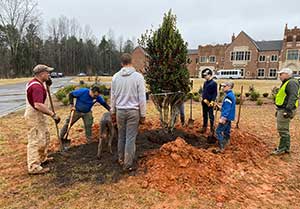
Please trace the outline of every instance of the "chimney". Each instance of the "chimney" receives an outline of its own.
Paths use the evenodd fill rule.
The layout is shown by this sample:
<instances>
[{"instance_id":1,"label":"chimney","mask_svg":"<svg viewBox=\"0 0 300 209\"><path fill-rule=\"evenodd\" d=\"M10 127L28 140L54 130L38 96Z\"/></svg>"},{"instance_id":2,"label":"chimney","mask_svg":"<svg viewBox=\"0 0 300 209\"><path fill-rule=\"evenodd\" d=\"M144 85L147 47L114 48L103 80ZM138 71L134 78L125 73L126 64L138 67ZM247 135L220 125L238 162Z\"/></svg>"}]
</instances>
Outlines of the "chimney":
<instances>
[{"instance_id":1,"label":"chimney","mask_svg":"<svg viewBox=\"0 0 300 209\"><path fill-rule=\"evenodd\" d=\"M233 33L231 41L233 42L235 39L235 34Z\"/></svg>"}]
</instances>

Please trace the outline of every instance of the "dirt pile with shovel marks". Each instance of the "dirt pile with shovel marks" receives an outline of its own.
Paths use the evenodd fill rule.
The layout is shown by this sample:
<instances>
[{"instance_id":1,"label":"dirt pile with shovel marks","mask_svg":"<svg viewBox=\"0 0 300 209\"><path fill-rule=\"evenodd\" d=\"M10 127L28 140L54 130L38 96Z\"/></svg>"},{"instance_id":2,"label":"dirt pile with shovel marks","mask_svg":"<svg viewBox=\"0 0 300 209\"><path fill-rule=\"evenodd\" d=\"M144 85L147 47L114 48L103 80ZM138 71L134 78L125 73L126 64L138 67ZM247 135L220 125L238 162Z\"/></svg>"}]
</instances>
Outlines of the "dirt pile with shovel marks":
<instances>
[{"instance_id":1,"label":"dirt pile with shovel marks","mask_svg":"<svg viewBox=\"0 0 300 209\"><path fill-rule=\"evenodd\" d=\"M181 190L195 190L200 194L213 196L219 201L224 201L229 198L237 189L233 186L237 180L235 176L244 174L248 167L259 167L259 163L268 155L268 151L266 145L262 143L260 139L250 134L234 130L232 136L231 143L227 148L224 154L212 154L212 148L204 149L194 147L187 143L184 139L179 137L174 141L162 145L160 149L152 151L147 157L140 162L140 166L146 171L143 177L144 181L142 186L157 188L161 191L169 193L175 193Z\"/></svg>"}]
</instances>

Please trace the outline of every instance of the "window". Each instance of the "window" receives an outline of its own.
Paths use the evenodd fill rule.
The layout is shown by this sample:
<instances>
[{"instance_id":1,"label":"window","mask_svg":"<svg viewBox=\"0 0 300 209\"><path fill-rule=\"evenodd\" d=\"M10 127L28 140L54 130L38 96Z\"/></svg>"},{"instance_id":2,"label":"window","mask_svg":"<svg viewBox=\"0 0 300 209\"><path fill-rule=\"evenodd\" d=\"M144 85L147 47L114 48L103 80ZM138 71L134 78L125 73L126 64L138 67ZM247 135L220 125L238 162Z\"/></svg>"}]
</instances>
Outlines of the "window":
<instances>
[{"instance_id":1,"label":"window","mask_svg":"<svg viewBox=\"0 0 300 209\"><path fill-rule=\"evenodd\" d=\"M300 35L297 35L296 40L298 42L300 42Z\"/></svg>"},{"instance_id":2,"label":"window","mask_svg":"<svg viewBox=\"0 0 300 209\"><path fill-rule=\"evenodd\" d=\"M288 36L287 38L287 42L292 42L293 41L293 37L292 36Z\"/></svg>"},{"instance_id":3,"label":"window","mask_svg":"<svg viewBox=\"0 0 300 209\"><path fill-rule=\"evenodd\" d=\"M288 50L287 53L287 60L298 60L299 56L299 51L297 50Z\"/></svg>"},{"instance_id":4,"label":"window","mask_svg":"<svg viewBox=\"0 0 300 209\"><path fill-rule=\"evenodd\" d=\"M199 62L199 58L196 58L195 62L196 61L197 64Z\"/></svg>"},{"instance_id":5,"label":"window","mask_svg":"<svg viewBox=\"0 0 300 209\"><path fill-rule=\"evenodd\" d=\"M243 61L247 60L246 61L250 60L250 51L233 51L235 52L231 52L231 61L237 60L238 61Z\"/></svg>"},{"instance_id":6,"label":"window","mask_svg":"<svg viewBox=\"0 0 300 209\"><path fill-rule=\"evenodd\" d=\"M264 69L258 69L258 77L264 77L265 75Z\"/></svg>"},{"instance_id":7,"label":"window","mask_svg":"<svg viewBox=\"0 0 300 209\"><path fill-rule=\"evenodd\" d=\"M278 56L276 55L272 55L271 58L271 62L277 62L278 60Z\"/></svg>"},{"instance_id":8,"label":"window","mask_svg":"<svg viewBox=\"0 0 300 209\"><path fill-rule=\"evenodd\" d=\"M250 60L250 51L246 51L245 54L245 60Z\"/></svg>"},{"instance_id":9,"label":"window","mask_svg":"<svg viewBox=\"0 0 300 209\"><path fill-rule=\"evenodd\" d=\"M239 69L242 71L240 73L243 78L244 75L244 69Z\"/></svg>"},{"instance_id":10,"label":"window","mask_svg":"<svg viewBox=\"0 0 300 209\"><path fill-rule=\"evenodd\" d=\"M265 62L266 60L266 59L265 55L260 55L259 58L259 62Z\"/></svg>"},{"instance_id":11,"label":"window","mask_svg":"<svg viewBox=\"0 0 300 209\"><path fill-rule=\"evenodd\" d=\"M200 58L200 62L203 63L207 62L206 61L206 56L201 56Z\"/></svg>"},{"instance_id":12,"label":"window","mask_svg":"<svg viewBox=\"0 0 300 209\"><path fill-rule=\"evenodd\" d=\"M209 62L212 63L214 63L216 61L216 57L214 56L210 56L209 58Z\"/></svg>"},{"instance_id":13,"label":"window","mask_svg":"<svg viewBox=\"0 0 300 209\"><path fill-rule=\"evenodd\" d=\"M269 71L269 77L273 77L273 78L277 76L277 70L272 68L270 68Z\"/></svg>"}]
</instances>

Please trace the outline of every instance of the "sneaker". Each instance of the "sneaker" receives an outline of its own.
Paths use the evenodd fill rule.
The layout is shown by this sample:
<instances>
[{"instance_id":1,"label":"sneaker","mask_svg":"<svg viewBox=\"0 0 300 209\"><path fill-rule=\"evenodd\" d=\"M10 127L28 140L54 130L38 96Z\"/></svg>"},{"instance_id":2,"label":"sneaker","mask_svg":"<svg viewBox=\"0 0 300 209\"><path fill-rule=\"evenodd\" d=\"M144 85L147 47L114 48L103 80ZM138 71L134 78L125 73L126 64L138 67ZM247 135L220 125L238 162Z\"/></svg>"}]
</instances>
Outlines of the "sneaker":
<instances>
[{"instance_id":1,"label":"sneaker","mask_svg":"<svg viewBox=\"0 0 300 209\"><path fill-rule=\"evenodd\" d=\"M272 155L281 155L287 153L291 152L285 148L280 148L282 149L276 148L275 149L271 154Z\"/></svg>"},{"instance_id":2,"label":"sneaker","mask_svg":"<svg viewBox=\"0 0 300 209\"><path fill-rule=\"evenodd\" d=\"M202 127L200 130L200 134L201 132L202 134L206 132L207 128L206 127Z\"/></svg>"},{"instance_id":3,"label":"sneaker","mask_svg":"<svg viewBox=\"0 0 300 209\"><path fill-rule=\"evenodd\" d=\"M31 175L36 175L48 173L50 170L50 168L41 168L43 169L27 172Z\"/></svg>"}]
</instances>

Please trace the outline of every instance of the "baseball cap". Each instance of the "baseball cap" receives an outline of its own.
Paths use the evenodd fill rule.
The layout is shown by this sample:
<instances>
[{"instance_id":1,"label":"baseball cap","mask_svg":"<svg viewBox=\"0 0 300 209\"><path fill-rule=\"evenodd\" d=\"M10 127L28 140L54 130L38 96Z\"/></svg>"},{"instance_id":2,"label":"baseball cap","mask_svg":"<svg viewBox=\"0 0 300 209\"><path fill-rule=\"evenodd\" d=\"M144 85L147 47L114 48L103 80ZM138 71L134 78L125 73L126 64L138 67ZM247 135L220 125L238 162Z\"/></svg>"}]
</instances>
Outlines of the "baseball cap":
<instances>
[{"instance_id":1,"label":"baseball cap","mask_svg":"<svg viewBox=\"0 0 300 209\"><path fill-rule=\"evenodd\" d=\"M207 69L204 69L202 75L204 76L208 75L212 75L212 70L208 69L210 68L205 68Z\"/></svg>"},{"instance_id":2,"label":"baseball cap","mask_svg":"<svg viewBox=\"0 0 300 209\"><path fill-rule=\"evenodd\" d=\"M283 73L287 73L288 75L292 75L293 73L293 71L289 68L282 68L281 70L276 73L280 74Z\"/></svg>"},{"instance_id":3,"label":"baseball cap","mask_svg":"<svg viewBox=\"0 0 300 209\"><path fill-rule=\"evenodd\" d=\"M50 72L54 70L55 69L47 66L48 65L39 64L37 65L33 68L33 73L35 74L45 71Z\"/></svg>"},{"instance_id":4,"label":"baseball cap","mask_svg":"<svg viewBox=\"0 0 300 209\"><path fill-rule=\"evenodd\" d=\"M234 83L230 81L226 82L225 82L221 84L222 87L229 86L231 88L235 87L234 86Z\"/></svg>"}]
</instances>

